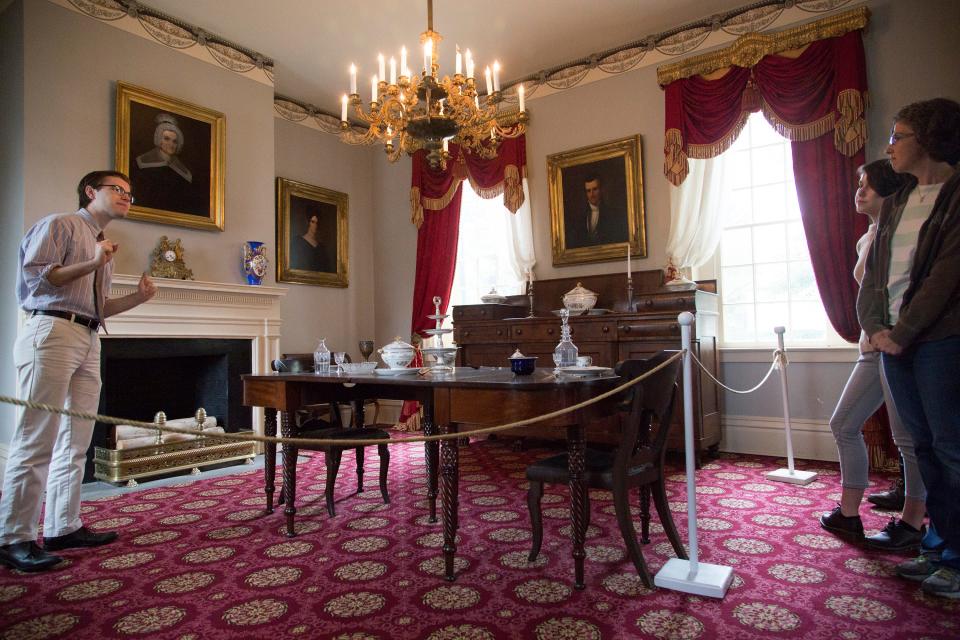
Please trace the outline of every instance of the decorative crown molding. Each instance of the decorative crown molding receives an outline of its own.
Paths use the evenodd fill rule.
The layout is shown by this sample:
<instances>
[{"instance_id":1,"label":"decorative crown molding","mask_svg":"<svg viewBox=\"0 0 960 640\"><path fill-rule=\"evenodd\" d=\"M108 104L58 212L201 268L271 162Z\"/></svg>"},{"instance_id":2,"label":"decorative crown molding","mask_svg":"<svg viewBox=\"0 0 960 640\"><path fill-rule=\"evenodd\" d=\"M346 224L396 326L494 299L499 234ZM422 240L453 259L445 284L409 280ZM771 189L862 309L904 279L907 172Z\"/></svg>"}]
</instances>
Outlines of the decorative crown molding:
<instances>
[{"instance_id":1,"label":"decorative crown molding","mask_svg":"<svg viewBox=\"0 0 960 640\"><path fill-rule=\"evenodd\" d=\"M101 21L144 38L153 40L171 48L270 86L274 86L274 63L270 58L232 42L212 33L152 8L136 0L48 0L55 4Z\"/></svg>"}]
</instances>

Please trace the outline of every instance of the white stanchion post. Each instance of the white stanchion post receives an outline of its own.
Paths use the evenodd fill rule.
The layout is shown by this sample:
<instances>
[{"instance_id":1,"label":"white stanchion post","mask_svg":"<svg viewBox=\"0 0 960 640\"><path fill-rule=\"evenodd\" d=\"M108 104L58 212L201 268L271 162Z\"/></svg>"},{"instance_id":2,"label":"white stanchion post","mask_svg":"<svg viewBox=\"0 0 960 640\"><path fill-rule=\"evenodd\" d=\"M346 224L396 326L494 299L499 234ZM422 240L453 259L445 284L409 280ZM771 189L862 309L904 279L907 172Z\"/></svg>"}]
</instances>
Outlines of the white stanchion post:
<instances>
[{"instance_id":1,"label":"white stanchion post","mask_svg":"<svg viewBox=\"0 0 960 640\"><path fill-rule=\"evenodd\" d=\"M655 576L654 583L659 587L710 597L723 598L732 580L732 567L699 562L696 514L695 463L693 424L692 382L691 329L695 317L689 312L683 312L677 317L681 327L681 339L684 352L683 371L684 430L687 494L689 553L689 561L671 557Z\"/></svg>"},{"instance_id":2,"label":"white stanchion post","mask_svg":"<svg viewBox=\"0 0 960 640\"><path fill-rule=\"evenodd\" d=\"M792 441L790 414L789 406L787 376L785 359L782 359L780 369L781 386L785 428L786 447L788 468L769 472L764 476L770 480L806 485L816 479L818 473L810 471L799 471L795 469ZM784 353L784 339L785 327L779 326L773 329L777 335L779 352Z\"/></svg>"}]
</instances>

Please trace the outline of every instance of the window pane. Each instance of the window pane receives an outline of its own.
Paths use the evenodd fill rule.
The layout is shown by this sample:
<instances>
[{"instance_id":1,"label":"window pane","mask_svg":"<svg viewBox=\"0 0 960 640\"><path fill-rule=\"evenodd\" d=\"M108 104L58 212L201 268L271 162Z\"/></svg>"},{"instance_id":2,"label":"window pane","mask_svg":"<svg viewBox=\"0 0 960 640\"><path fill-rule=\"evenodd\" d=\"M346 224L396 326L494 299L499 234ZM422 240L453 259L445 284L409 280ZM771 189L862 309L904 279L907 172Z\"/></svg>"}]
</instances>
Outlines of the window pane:
<instances>
[{"instance_id":1,"label":"window pane","mask_svg":"<svg viewBox=\"0 0 960 640\"><path fill-rule=\"evenodd\" d=\"M754 210L754 221L758 223L784 220L788 216L786 204L785 183L780 183L761 187L757 187L752 190Z\"/></svg>"},{"instance_id":2,"label":"window pane","mask_svg":"<svg viewBox=\"0 0 960 640\"><path fill-rule=\"evenodd\" d=\"M770 224L769 225L757 226L753 228L753 262L758 263L766 263L784 260L786 255L785 224Z\"/></svg>"},{"instance_id":3,"label":"window pane","mask_svg":"<svg viewBox=\"0 0 960 640\"><path fill-rule=\"evenodd\" d=\"M787 258L790 260L801 260L809 262L809 252L802 223L798 222L792 222L787 224Z\"/></svg>"},{"instance_id":4,"label":"window pane","mask_svg":"<svg viewBox=\"0 0 960 640\"><path fill-rule=\"evenodd\" d=\"M745 264L750 264L753 260L752 242L751 238L752 236L750 228L724 230L722 238L722 258L721 262L722 266Z\"/></svg>"},{"instance_id":5,"label":"window pane","mask_svg":"<svg viewBox=\"0 0 960 640\"><path fill-rule=\"evenodd\" d=\"M757 302L771 302L782 301L786 302L789 298L788 291L787 265L783 263L755 265L756 292Z\"/></svg>"},{"instance_id":6,"label":"window pane","mask_svg":"<svg viewBox=\"0 0 960 640\"><path fill-rule=\"evenodd\" d=\"M725 227L732 227L752 223L752 197L750 189L739 189L732 192L732 199L731 206L725 218L723 223Z\"/></svg>"},{"instance_id":7,"label":"window pane","mask_svg":"<svg viewBox=\"0 0 960 640\"><path fill-rule=\"evenodd\" d=\"M771 341L775 341L774 327L788 325L790 320L789 305L785 303L761 303L756 305L756 314L757 318L756 323L759 341L764 342Z\"/></svg>"},{"instance_id":8,"label":"window pane","mask_svg":"<svg viewBox=\"0 0 960 640\"><path fill-rule=\"evenodd\" d=\"M724 339L726 343L737 342L752 342L756 341L753 307L752 305L731 305L723 304L723 327Z\"/></svg>"},{"instance_id":9,"label":"window pane","mask_svg":"<svg viewBox=\"0 0 960 640\"><path fill-rule=\"evenodd\" d=\"M811 263L807 261L801 262L793 262L789 263L789 281L790 295L793 300L820 301L819 293Z\"/></svg>"},{"instance_id":10,"label":"window pane","mask_svg":"<svg viewBox=\"0 0 960 640\"><path fill-rule=\"evenodd\" d=\"M727 303L734 303L753 302L754 296L753 268L751 264L746 266L728 267L723 268L722 272L723 300Z\"/></svg>"},{"instance_id":11,"label":"window pane","mask_svg":"<svg viewBox=\"0 0 960 640\"><path fill-rule=\"evenodd\" d=\"M788 331L792 340L815 341L823 341L826 336L826 328L829 323L821 302L818 298L814 301L799 301L792 304L792 326L788 326Z\"/></svg>"},{"instance_id":12,"label":"window pane","mask_svg":"<svg viewBox=\"0 0 960 640\"><path fill-rule=\"evenodd\" d=\"M751 141L754 146L775 145L780 145L782 147L789 142L775 130L761 113L751 115Z\"/></svg>"},{"instance_id":13,"label":"window pane","mask_svg":"<svg viewBox=\"0 0 960 640\"><path fill-rule=\"evenodd\" d=\"M784 151L782 146L769 146L752 149L751 164L753 172L753 182L754 186L785 181L784 164Z\"/></svg>"}]
</instances>

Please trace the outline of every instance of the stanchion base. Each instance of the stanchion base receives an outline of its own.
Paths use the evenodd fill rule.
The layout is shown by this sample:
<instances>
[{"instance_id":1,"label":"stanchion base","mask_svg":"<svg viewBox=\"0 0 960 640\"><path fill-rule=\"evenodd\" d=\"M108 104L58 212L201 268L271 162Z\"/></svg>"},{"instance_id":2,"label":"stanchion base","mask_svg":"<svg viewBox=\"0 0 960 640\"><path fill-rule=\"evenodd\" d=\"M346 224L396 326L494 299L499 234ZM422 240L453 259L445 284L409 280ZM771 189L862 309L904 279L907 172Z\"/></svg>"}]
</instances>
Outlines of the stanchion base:
<instances>
[{"instance_id":1,"label":"stanchion base","mask_svg":"<svg viewBox=\"0 0 960 640\"><path fill-rule=\"evenodd\" d=\"M796 470L791 473L789 469L785 468L781 468L766 474L765 477L769 480L785 482L795 484L805 485L814 481L818 476L817 472Z\"/></svg>"},{"instance_id":2,"label":"stanchion base","mask_svg":"<svg viewBox=\"0 0 960 640\"><path fill-rule=\"evenodd\" d=\"M696 575L690 576L690 561L671 557L655 576L654 581L656 586L664 588L708 597L723 598L732 580L733 574L731 567L706 563L698 563Z\"/></svg>"}]
</instances>

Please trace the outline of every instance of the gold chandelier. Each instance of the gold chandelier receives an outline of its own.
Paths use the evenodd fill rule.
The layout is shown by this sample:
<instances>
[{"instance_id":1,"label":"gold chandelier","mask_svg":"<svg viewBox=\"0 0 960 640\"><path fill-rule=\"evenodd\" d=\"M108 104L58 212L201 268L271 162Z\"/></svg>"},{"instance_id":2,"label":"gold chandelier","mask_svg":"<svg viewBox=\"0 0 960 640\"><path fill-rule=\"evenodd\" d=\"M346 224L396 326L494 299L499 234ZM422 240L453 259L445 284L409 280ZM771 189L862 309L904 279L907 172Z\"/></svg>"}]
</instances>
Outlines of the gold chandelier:
<instances>
[{"instance_id":1,"label":"gold chandelier","mask_svg":"<svg viewBox=\"0 0 960 640\"><path fill-rule=\"evenodd\" d=\"M364 111L357 86L357 67L350 64L350 96L343 95L341 101L341 137L354 144L374 144L382 142L389 160L394 163L403 151L411 155L419 149L426 149L428 162L432 168L445 167L449 156L448 143L452 141L468 152L487 158L496 157L500 141L506 137L515 137L522 133L527 119L522 82L517 89L519 112L512 126L503 126L497 121L498 107L503 101L500 85L500 68L497 62L485 69L486 97L482 99L478 94L474 74L475 65L469 48L463 55L457 46L454 76L439 76L439 44L442 38L433 28L432 0L427 0L427 29L420 36L423 53L423 71L414 75L407 66L407 49L401 48L399 69L393 56L387 62L382 54L378 56L378 73L371 77L369 111ZM348 119L348 106L353 106L353 115L368 126L364 134L356 135Z\"/></svg>"}]
</instances>

